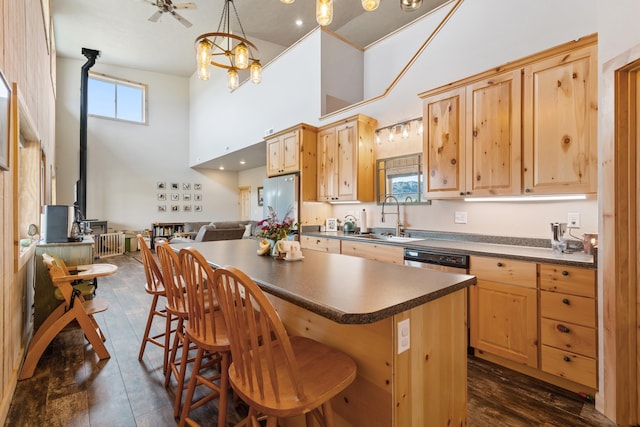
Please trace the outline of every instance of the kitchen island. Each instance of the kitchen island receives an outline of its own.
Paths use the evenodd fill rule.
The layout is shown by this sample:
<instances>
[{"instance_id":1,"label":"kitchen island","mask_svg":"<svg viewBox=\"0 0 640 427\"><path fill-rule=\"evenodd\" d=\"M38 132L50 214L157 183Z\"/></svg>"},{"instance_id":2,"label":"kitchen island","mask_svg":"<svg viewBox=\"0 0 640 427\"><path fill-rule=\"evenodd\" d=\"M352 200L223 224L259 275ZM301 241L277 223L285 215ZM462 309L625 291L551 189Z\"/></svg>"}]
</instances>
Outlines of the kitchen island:
<instances>
[{"instance_id":1,"label":"kitchen island","mask_svg":"<svg viewBox=\"0 0 640 427\"><path fill-rule=\"evenodd\" d=\"M332 401L339 426L466 426L466 361L467 339L466 316L466 288L476 282L473 276L440 272L382 263L351 256L304 251L304 260L290 262L256 254L257 241L247 239L228 241L171 244L174 249L190 246L200 251L212 266L233 265L244 271L268 294L291 335L307 336L345 351L357 362L358 374L353 384ZM409 327L398 334L398 323L408 319ZM304 425L302 418L285 425ZM406 350L398 352L399 344L409 346Z\"/></svg>"}]
</instances>

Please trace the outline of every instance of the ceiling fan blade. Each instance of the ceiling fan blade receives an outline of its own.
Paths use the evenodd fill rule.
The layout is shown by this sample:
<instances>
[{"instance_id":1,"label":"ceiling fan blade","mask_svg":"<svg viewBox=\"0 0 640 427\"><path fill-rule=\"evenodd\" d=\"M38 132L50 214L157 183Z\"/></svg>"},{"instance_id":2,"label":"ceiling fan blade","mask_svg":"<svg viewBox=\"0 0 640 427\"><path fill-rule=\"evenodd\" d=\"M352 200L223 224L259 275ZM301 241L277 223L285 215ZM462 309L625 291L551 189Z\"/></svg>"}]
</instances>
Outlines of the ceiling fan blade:
<instances>
[{"instance_id":1,"label":"ceiling fan blade","mask_svg":"<svg viewBox=\"0 0 640 427\"><path fill-rule=\"evenodd\" d=\"M197 7L196 3L190 2L186 3L174 4L174 9L196 9Z\"/></svg>"},{"instance_id":2,"label":"ceiling fan blade","mask_svg":"<svg viewBox=\"0 0 640 427\"><path fill-rule=\"evenodd\" d=\"M192 24L187 20L177 13L173 11L170 13L181 23L186 27L188 28L192 26Z\"/></svg>"},{"instance_id":3,"label":"ceiling fan blade","mask_svg":"<svg viewBox=\"0 0 640 427\"><path fill-rule=\"evenodd\" d=\"M162 15L162 11L158 10L160 11L156 11L148 20L152 22L157 22L161 16Z\"/></svg>"}]
</instances>

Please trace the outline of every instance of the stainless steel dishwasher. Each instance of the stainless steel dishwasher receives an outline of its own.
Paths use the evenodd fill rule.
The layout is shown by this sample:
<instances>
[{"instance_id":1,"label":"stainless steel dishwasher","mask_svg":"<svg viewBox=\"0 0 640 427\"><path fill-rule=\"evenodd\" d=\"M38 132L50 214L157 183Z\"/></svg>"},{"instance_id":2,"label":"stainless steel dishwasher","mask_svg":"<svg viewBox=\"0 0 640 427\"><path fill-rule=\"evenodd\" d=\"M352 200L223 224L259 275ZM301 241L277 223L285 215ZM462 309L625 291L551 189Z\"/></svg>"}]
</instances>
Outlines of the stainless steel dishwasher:
<instances>
[{"instance_id":1,"label":"stainless steel dishwasher","mask_svg":"<svg viewBox=\"0 0 640 427\"><path fill-rule=\"evenodd\" d=\"M443 251L428 249L422 249L404 248L404 264L410 266L434 270L458 273L467 274L469 269L469 256L449 253Z\"/></svg>"}]
</instances>

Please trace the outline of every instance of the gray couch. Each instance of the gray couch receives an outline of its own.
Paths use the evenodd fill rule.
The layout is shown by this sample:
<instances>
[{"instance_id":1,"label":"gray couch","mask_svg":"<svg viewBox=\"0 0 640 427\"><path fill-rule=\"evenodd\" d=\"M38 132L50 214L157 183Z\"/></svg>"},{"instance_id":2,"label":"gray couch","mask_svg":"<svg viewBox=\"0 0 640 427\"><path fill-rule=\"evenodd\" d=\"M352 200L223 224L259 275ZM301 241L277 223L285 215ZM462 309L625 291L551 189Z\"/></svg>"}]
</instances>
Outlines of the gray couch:
<instances>
[{"instance_id":1,"label":"gray couch","mask_svg":"<svg viewBox=\"0 0 640 427\"><path fill-rule=\"evenodd\" d=\"M188 240L201 241L229 240L247 238L254 238L257 221L249 220L247 221L227 221L205 222L185 222L182 236L172 239L172 241Z\"/></svg>"}]
</instances>

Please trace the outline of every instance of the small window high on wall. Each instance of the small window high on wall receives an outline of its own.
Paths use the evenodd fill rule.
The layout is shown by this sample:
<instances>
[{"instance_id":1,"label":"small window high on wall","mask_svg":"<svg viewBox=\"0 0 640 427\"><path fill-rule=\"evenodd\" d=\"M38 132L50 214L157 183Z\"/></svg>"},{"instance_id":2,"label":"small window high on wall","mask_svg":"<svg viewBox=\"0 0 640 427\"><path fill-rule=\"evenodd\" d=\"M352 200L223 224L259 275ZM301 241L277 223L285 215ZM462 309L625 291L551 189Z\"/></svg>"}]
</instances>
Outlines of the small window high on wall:
<instances>
[{"instance_id":1,"label":"small window high on wall","mask_svg":"<svg viewBox=\"0 0 640 427\"><path fill-rule=\"evenodd\" d=\"M88 113L90 116L106 118L136 123L147 124L147 85L100 74L94 73L90 73L88 83Z\"/></svg>"}]
</instances>

